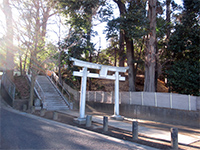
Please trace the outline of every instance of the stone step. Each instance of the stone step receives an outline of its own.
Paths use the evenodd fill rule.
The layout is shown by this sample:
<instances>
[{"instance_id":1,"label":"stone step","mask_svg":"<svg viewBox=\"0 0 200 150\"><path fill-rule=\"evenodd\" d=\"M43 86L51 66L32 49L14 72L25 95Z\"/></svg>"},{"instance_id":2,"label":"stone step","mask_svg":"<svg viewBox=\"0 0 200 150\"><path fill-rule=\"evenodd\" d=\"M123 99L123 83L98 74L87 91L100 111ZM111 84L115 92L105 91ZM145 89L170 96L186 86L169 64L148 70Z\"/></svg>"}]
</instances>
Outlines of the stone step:
<instances>
[{"instance_id":1,"label":"stone step","mask_svg":"<svg viewBox=\"0 0 200 150\"><path fill-rule=\"evenodd\" d=\"M70 110L68 109L70 108L66 107L61 106L63 107L58 106L60 107L53 106L51 107L46 107L47 110Z\"/></svg>"}]
</instances>

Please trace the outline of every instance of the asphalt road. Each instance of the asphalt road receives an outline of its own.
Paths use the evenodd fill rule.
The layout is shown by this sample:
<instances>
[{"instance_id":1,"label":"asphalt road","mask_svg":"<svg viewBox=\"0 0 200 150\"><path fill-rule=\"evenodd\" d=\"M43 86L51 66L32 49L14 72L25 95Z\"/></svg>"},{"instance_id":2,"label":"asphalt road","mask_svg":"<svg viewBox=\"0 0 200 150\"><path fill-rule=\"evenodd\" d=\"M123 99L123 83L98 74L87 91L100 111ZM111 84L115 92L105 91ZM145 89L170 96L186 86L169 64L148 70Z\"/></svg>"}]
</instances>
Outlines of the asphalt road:
<instances>
[{"instance_id":1,"label":"asphalt road","mask_svg":"<svg viewBox=\"0 0 200 150\"><path fill-rule=\"evenodd\" d=\"M115 150L120 149L120 150L125 149L137 149L141 150L148 149L154 149L147 146L144 146L136 143L125 141L107 136L86 130L60 123L50 120L42 118L32 115L14 110L10 108L5 107L1 107L0 114L0 149L88 149L86 150L94 149L99 149L103 150L107 149L111 149Z\"/></svg>"}]
</instances>

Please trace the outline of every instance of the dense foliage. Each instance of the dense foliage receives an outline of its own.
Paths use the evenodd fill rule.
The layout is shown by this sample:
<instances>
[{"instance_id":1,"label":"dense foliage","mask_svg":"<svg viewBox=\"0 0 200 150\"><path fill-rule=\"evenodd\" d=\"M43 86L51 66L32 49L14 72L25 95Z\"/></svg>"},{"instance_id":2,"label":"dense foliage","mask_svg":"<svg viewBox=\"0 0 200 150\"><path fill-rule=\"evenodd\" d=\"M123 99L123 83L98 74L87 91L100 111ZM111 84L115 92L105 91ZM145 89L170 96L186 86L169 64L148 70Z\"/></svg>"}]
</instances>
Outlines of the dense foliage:
<instances>
[{"instance_id":1,"label":"dense foliage","mask_svg":"<svg viewBox=\"0 0 200 150\"><path fill-rule=\"evenodd\" d=\"M188 94L199 95L200 83L200 73L199 75L200 67L200 27L198 18L200 14L200 2L196 0L190 0L192 1L185 0L184 3L184 11L182 19L181 17L181 22L179 23L175 26L175 30L171 36L169 43L169 47L168 50L171 51L171 57L173 61L166 71L166 72L168 76L168 84L171 88L173 92L174 91L180 93Z\"/></svg>"}]
</instances>

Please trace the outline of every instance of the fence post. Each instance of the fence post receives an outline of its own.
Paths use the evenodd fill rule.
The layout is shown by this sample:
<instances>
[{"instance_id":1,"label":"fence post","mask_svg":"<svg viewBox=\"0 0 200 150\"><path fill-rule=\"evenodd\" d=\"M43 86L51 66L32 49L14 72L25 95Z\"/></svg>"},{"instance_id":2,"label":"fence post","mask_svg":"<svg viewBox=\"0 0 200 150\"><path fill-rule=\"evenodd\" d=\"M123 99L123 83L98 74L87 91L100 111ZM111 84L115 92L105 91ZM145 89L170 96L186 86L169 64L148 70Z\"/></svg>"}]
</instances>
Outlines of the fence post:
<instances>
[{"instance_id":1,"label":"fence post","mask_svg":"<svg viewBox=\"0 0 200 150\"><path fill-rule=\"evenodd\" d=\"M103 104L104 100L104 91L102 91L101 101Z\"/></svg>"},{"instance_id":2,"label":"fence post","mask_svg":"<svg viewBox=\"0 0 200 150\"><path fill-rule=\"evenodd\" d=\"M96 90L94 94L95 95L94 102L96 102Z\"/></svg>"},{"instance_id":3,"label":"fence post","mask_svg":"<svg viewBox=\"0 0 200 150\"><path fill-rule=\"evenodd\" d=\"M190 95L188 95L189 99L188 101L189 105L189 111L191 111L191 99Z\"/></svg>"},{"instance_id":4,"label":"fence post","mask_svg":"<svg viewBox=\"0 0 200 150\"><path fill-rule=\"evenodd\" d=\"M143 92L141 93L142 103L142 107L144 104L144 103L143 100L144 102L143 96Z\"/></svg>"},{"instance_id":5,"label":"fence post","mask_svg":"<svg viewBox=\"0 0 200 150\"><path fill-rule=\"evenodd\" d=\"M171 128L171 145L172 149L178 149L178 129L176 128Z\"/></svg>"},{"instance_id":6,"label":"fence post","mask_svg":"<svg viewBox=\"0 0 200 150\"><path fill-rule=\"evenodd\" d=\"M108 131L108 117L104 116L103 121L103 131Z\"/></svg>"},{"instance_id":7,"label":"fence post","mask_svg":"<svg viewBox=\"0 0 200 150\"><path fill-rule=\"evenodd\" d=\"M112 94L112 90L111 92L111 105L113 101Z\"/></svg>"},{"instance_id":8,"label":"fence post","mask_svg":"<svg viewBox=\"0 0 200 150\"><path fill-rule=\"evenodd\" d=\"M172 103L172 93L170 93L170 108L172 109L173 108Z\"/></svg>"},{"instance_id":9,"label":"fence post","mask_svg":"<svg viewBox=\"0 0 200 150\"><path fill-rule=\"evenodd\" d=\"M133 121L132 124L132 137L134 140L138 140L138 122L137 121Z\"/></svg>"},{"instance_id":10,"label":"fence post","mask_svg":"<svg viewBox=\"0 0 200 150\"><path fill-rule=\"evenodd\" d=\"M157 107L157 95L155 91L155 107Z\"/></svg>"}]
</instances>

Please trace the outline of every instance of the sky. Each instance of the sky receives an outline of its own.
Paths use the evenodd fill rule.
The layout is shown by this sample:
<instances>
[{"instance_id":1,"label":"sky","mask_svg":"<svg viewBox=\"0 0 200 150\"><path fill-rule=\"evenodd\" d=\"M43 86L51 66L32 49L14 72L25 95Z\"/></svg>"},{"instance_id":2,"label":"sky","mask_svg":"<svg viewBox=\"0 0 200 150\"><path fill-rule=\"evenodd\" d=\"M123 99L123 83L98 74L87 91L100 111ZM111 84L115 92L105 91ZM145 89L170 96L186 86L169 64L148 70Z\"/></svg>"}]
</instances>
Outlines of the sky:
<instances>
[{"instance_id":1,"label":"sky","mask_svg":"<svg viewBox=\"0 0 200 150\"><path fill-rule=\"evenodd\" d=\"M96 26L93 27L93 30L99 33L98 34L98 35L94 37L92 37L92 41L95 45L95 48L98 49L101 47L101 49L105 49L108 45L108 41L106 41L106 35L102 33L105 29L106 23L101 23ZM58 25L58 17L52 17L49 22L52 25L49 25L47 29L48 33L47 34L49 41L54 42L52 43L57 43L58 39L58 34L55 34L56 31L58 33L59 30L57 24L56 26L55 23L56 21ZM4 32L5 26L5 17L2 11L0 9L0 38L5 34L5 30ZM114 12L115 16L115 18L119 16L119 11L117 7L116 3L115 3L111 0L109 1L111 2L113 7L115 8ZM69 27L62 25L61 28L61 38L64 38L67 33L66 30ZM13 13L13 18L18 18L17 13L15 10ZM182 0L175 0L176 3L181 4L182 4ZM3 0L0 0L0 5L2 4ZM95 23L96 25L96 22ZM102 42L99 42L100 41Z\"/></svg>"}]
</instances>

